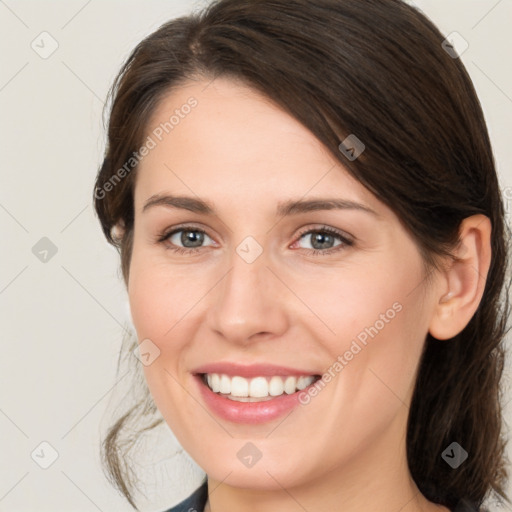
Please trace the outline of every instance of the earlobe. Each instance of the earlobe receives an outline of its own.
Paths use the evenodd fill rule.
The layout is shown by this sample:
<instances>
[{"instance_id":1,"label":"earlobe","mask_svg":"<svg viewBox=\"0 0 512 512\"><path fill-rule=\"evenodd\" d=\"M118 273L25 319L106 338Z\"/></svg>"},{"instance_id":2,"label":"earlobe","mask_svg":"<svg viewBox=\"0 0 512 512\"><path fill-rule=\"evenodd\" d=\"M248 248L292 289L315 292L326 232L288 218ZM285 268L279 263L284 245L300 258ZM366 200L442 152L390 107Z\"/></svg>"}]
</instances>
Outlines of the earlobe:
<instances>
[{"instance_id":1,"label":"earlobe","mask_svg":"<svg viewBox=\"0 0 512 512\"><path fill-rule=\"evenodd\" d=\"M459 245L453 252L454 260L441 274L439 291L434 298L434 308L429 330L430 334L435 338L440 340L449 339L460 333L470 321L477 309L482 298L491 261L491 224L488 217L480 214L466 218L462 221L459 231Z\"/></svg>"},{"instance_id":2,"label":"earlobe","mask_svg":"<svg viewBox=\"0 0 512 512\"><path fill-rule=\"evenodd\" d=\"M110 232L111 236L114 241L114 242L119 243L122 239L123 238L125 229L125 225L123 220L119 220L116 224L113 225Z\"/></svg>"}]
</instances>

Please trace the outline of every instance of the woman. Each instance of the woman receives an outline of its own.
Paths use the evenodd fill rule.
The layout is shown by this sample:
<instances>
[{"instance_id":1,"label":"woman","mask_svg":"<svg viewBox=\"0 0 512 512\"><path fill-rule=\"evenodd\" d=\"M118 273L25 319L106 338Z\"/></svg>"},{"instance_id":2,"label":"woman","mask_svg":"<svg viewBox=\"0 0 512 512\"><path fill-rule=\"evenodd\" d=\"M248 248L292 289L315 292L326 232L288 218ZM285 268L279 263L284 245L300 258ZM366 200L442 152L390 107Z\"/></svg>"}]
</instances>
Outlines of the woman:
<instances>
[{"instance_id":1,"label":"woman","mask_svg":"<svg viewBox=\"0 0 512 512\"><path fill-rule=\"evenodd\" d=\"M422 14L399 0L220 0L199 14L170 21L140 43L125 64L113 86L106 155L95 184L95 205L106 239L119 249L134 324L143 372L150 392L115 424L103 444L103 455L112 480L135 508L129 467L123 464L125 450L143 430L157 426L156 409L207 476L195 493L171 511L382 510L463 512L481 509L484 499L492 496L508 501L499 385L502 372L508 301L504 288L508 260L503 208L486 126L473 86L460 60L437 29ZM139 429L135 436L125 434L131 423Z\"/></svg>"}]
</instances>

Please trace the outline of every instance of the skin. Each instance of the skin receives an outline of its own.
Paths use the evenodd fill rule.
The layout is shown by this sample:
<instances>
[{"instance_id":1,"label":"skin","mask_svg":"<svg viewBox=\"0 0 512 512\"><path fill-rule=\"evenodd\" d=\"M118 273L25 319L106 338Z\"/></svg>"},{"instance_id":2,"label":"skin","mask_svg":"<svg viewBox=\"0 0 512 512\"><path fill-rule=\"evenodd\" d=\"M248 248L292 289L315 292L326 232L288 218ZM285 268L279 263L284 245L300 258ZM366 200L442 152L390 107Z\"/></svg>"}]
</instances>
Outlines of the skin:
<instances>
[{"instance_id":1,"label":"skin","mask_svg":"<svg viewBox=\"0 0 512 512\"><path fill-rule=\"evenodd\" d=\"M135 215L133 250L129 273L128 291L133 321L139 340L149 339L160 349L160 356L143 369L154 401L183 447L208 475L209 499L205 510L226 512L324 510L362 511L449 511L429 501L419 491L411 477L405 453L406 422L420 356L428 331L441 340L454 336L469 322L481 298L490 261L490 222L483 215L466 218L461 228L460 261L435 272L428 283L418 247L394 213L347 173L345 169L305 127L255 91L235 81L219 78L212 82L205 80L191 81L162 99L149 124L148 134L193 95L199 104L143 159L137 171L134 197ZM213 361L266 362L323 372L350 348L352 341L397 302L402 308L307 405L295 408L290 415L259 425L236 424L212 415L205 407L191 373L198 366ZM284 217L276 215L276 204L284 200L340 197L364 205L375 213L354 209L312 211ZM184 195L209 201L217 214L209 215L161 205L142 210L145 203L156 194ZM157 241L159 235L184 222L207 232L202 246L193 254L178 254L170 248L183 246L180 233L163 242ZM335 236L320 255L311 255L315 236L325 225L341 232L354 243L348 246ZM250 235L262 248L262 254L249 264L236 253L237 246ZM250 469L240 462L236 454L249 440L261 451L262 458Z\"/></svg>"}]
</instances>

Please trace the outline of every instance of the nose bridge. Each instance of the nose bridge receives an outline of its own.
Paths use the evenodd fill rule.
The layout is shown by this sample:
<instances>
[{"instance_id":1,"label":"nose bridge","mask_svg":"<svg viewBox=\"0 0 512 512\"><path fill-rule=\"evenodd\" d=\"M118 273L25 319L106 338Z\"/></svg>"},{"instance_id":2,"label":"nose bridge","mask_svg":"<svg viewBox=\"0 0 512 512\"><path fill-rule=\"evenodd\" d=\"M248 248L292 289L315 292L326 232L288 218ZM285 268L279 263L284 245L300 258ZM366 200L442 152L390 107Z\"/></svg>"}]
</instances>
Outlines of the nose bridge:
<instances>
[{"instance_id":1,"label":"nose bridge","mask_svg":"<svg viewBox=\"0 0 512 512\"><path fill-rule=\"evenodd\" d=\"M283 305L277 300L280 294L276 288L280 284L267 267L269 259L262 246L251 237L247 237L236 247L231 256L229 263L230 267L227 274L219 285L218 292L215 296L210 319L211 327L227 339L240 342L248 341L251 336L262 333L279 334L286 328L286 316Z\"/></svg>"}]
</instances>

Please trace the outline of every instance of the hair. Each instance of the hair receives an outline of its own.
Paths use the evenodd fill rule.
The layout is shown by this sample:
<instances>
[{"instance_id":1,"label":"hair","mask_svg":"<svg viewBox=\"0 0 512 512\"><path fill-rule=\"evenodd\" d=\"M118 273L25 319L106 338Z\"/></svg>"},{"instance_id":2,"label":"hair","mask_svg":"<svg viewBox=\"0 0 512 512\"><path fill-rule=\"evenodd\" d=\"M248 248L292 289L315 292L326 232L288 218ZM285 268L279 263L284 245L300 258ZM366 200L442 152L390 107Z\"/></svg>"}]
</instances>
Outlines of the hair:
<instances>
[{"instance_id":1,"label":"hair","mask_svg":"<svg viewBox=\"0 0 512 512\"><path fill-rule=\"evenodd\" d=\"M212 2L202 11L168 21L137 45L122 67L111 88L107 148L95 182L94 203L106 239L119 250L124 281L128 284L134 221L134 188L137 166L120 176L119 172L134 155L147 136L151 117L160 101L187 81L223 77L241 82L264 94L307 128L358 181L395 212L416 243L428 272L439 269L442 258L454 258L462 219L481 213L491 220L491 262L481 303L466 327L457 336L442 342L427 334L408 417L406 446L409 469L416 484L427 499L451 508L464 498L481 507L484 500L491 497L511 503L504 490L508 477L503 430L501 377L504 366L510 283L508 279L510 230L507 226L492 150L482 110L472 83L460 59L449 55L442 47L444 36L422 12L399 0L222 0ZM143 397L112 425L102 443L102 459L109 477L135 509L133 485L125 454L141 434L164 420L154 421L156 409L147 388ZM442 452L453 442L458 442L470 456L455 470L442 459ZM338 146L351 133L364 143L365 151L355 160L347 159ZM119 239L111 233L116 224L125 227ZM106 187L117 174L116 184Z\"/></svg>"}]
</instances>

